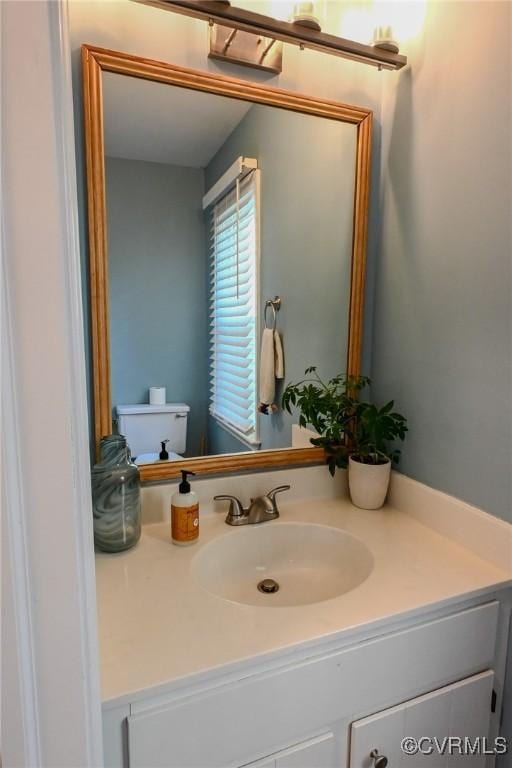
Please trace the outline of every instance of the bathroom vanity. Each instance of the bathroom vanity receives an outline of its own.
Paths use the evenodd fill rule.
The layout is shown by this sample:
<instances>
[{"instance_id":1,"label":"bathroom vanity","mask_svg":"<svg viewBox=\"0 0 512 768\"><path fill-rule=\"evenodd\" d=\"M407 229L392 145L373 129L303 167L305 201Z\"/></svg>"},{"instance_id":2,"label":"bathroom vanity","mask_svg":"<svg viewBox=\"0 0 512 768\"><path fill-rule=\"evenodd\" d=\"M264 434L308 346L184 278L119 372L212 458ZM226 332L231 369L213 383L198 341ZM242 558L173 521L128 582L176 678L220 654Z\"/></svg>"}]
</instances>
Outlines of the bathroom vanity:
<instances>
[{"instance_id":1,"label":"bathroom vanity","mask_svg":"<svg viewBox=\"0 0 512 768\"><path fill-rule=\"evenodd\" d=\"M97 570L103 698L105 765L120 768L246 766L265 768L369 768L374 765L407 766L413 758L400 750L403 738L487 737L489 750L499 729L511 604L512 566L512 527L465 504L396 474L388 506L375 513L354 508L343 494L342 480L331 481L324 466L305 469L200 481L195 484L203 503L200 541L195 547L177 548L170 543L168 521L146 525L137 548L117 556L97 555ZM207 501L222 490L249 496L285 481L292 485L291 498L281 504L281 519L240 529L224 525L225 508L209 509ZM154 521L165 509L169 486L144 488L145 513ZM492 766L494 758L483 754L471 758L445 754L427 763L436 767L458 765ZM257 592L257 580L269 576L281 583L275 595ZM323 496L313 496L312 488L320 488Z\"/></svg>"}]
</instances>

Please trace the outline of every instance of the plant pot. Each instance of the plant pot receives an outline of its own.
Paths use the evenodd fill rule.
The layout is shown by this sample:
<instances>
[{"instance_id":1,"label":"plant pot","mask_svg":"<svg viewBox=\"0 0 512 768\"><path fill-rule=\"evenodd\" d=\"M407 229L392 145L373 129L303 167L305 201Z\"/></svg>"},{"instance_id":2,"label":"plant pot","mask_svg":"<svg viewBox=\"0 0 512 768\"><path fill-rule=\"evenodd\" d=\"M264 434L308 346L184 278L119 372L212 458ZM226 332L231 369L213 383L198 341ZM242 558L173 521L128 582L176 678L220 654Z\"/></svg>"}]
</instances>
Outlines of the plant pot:
<instances>
[{"instance_id":1,"label":"plant pot","mask_svg":"<svg viewBox=\"0 0 512 768\"><path fill-rule=\"evenodd\" d=\"M380 509L383 505L389 488L391 465L390 459L385 463L375 465L362 463L351 456L349 460L348 476L350 496L353 504L359 508L371 510Z\"/></svg>"}]
</instances>

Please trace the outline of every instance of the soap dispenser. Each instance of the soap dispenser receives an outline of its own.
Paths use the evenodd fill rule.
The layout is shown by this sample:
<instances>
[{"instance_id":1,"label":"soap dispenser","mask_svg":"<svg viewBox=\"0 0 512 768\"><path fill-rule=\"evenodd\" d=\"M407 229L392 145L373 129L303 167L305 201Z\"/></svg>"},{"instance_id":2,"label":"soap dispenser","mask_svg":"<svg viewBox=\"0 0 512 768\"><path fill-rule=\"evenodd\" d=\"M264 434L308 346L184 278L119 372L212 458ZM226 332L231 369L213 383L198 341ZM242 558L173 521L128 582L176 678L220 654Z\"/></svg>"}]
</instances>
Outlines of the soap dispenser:
<instances>
[{"instance_id":1,"label":"soap dispenser","mask_svg":"<svg viewBox=\"0 0 512 768\"><path fill-rule=\"evenodd\" d=\"M181 470L182 480L179 486L178 491L174 493L171 499L171 535L173 543L181 546L192 544L199 538L199 505L197 496L191 489L190 484L186 478L190 475L195 475L195 473L185 470Z\"/></svg>"},{"instance_id":2,"label":"soap dispenser","mask_svg":"<svg viewBox=\"0 0 512 768\"><path fill-rule=\"evenodd\" d=\"M166 448L166 444L170 441L167 439L162 441L161 442L161 450L159 454L159 460L168 460L169 458L169 454Z\"/></svg>"}]
</instances>

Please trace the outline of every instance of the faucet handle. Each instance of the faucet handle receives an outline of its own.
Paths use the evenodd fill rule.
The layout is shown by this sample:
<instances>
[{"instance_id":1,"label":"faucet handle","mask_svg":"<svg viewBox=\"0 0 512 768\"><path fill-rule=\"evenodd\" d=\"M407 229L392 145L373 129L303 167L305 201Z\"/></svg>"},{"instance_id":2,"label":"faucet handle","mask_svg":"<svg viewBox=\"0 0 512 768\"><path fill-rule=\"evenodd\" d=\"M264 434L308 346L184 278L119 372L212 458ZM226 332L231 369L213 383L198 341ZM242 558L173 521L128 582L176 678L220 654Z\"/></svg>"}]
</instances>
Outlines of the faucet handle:
<instances>
[{"instance_id":1,"label":"faucet handle","mask_svg":"<svg viewBox=\"0 0 512 768\"><path fill-rule=\"evenodd\" d=\"M278 510L276 500L276 495L284 491L290 490L291 486L289 485L283 485L275 488L266 494L267 498L271 501L274 511L274 512L278 513Z\"/></svg>"},{"instance_id":2,"label":"faucet handle","mask_svg":"<svg viewBox=\"0 0 512 768\"><path fill-rule=\"evenodd\" d=\"M236 496L222 494L214 496L214 500L225 500L230 501L229 509L226 521L230 524L238 524L245 516L245 511L241 502Z\"/></svg>"}]
</instances>

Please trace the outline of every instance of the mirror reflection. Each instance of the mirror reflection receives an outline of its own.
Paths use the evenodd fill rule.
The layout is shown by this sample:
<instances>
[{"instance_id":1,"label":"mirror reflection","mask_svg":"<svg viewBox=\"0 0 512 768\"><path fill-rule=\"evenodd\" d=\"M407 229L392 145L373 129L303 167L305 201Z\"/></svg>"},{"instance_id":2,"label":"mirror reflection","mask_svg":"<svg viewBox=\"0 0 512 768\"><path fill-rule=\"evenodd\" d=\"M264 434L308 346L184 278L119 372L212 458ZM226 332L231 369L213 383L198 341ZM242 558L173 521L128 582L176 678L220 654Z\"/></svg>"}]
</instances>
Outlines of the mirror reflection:
<instances>
[{"instance_id":1,"label":"mirror reflection","mask_svg":"<svg viewBox=\"0 0 512 768\"><path fill-rule=\"evenodd\" d=\"M308 365L317 365L329 378L345 368L348 332L356 145L355 125L284 109L107 72L103 74L104 130L108 253L110 357L113 417L140 464L185 457L310 445L309 436L279 406L285 383L299 380Z\"/></svg>"}]
</instances>

